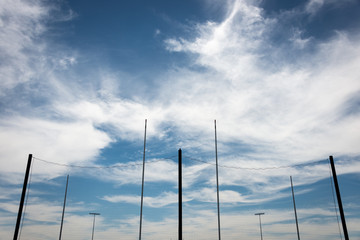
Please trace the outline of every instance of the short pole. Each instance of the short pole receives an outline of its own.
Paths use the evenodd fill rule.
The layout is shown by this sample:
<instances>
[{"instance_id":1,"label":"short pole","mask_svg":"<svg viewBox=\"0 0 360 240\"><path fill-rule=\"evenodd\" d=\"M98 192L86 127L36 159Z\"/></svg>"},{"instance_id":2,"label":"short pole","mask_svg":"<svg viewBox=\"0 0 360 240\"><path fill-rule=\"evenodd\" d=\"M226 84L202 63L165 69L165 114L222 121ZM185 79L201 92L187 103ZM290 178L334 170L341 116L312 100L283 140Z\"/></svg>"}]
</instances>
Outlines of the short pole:
<instances>
[{"instance_id":1,"label":"short pole","mask_svg":"<svg viewBox=\"0 0 360 240\"><path fill-rule=\"evenodd\" d=\"M93 221L92 236L92 240L94 239L94 235L95 221L95 217L96 215L100 215L100 213L89 213L89 214L94 216Z\"/></svg>"},{"instance_id":2,"label":"short pole","mask_svg":"<svg viewBox=\"0 0 360 240\"><path fill-rule=\"evenodd\" d=\"M262 231L261 216L262 215L266 214L264 213L256 213L254 214L259 216L260 230L260 232L261 240L263 240Z\"/></svg>"}]
</instances>

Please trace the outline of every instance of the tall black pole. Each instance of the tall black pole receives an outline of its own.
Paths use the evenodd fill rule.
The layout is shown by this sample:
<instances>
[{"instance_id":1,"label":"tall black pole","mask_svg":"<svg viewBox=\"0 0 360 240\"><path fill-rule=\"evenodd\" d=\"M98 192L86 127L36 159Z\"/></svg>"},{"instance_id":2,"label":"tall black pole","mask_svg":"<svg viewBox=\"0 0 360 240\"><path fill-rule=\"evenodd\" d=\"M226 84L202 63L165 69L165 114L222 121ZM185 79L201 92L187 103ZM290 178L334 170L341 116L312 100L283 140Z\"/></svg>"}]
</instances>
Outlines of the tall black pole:
<instances>
[{"instance_id":1,"label":"tall black pole","mask_svg":"<svg viewBox=\"0 0 360 240\"><path fill-rule=\"evenodd\" d=\"M62 215L61 224L60 229L59 240L61 240L62 235L63 223L65 210L66 204L66 200L68 187L69 175L67 175L66 187L65 192L64 201Z\"/></svg>"},{"instance_id":2,"label":"tall black pole","mask_svg":"<svg viewBox=\"0 0 360 240\"><path fill-rule=\"evenodd\" d=\"M214 120L215 132L215 147L216 165L216 175L217 193L217 203L218 227L218 239L221 240L220 222L220 213L219 196L219 187L218 170L218 160L217 143L217 137L216 124L216 120Z\"/></svg>"},{"instance_id":3,"label":"tall black pole","mask_svg":"<svg viewBox=\"0 0 360 240\"><path fill-rule=\"evenodd\" d=\"M19 207L17 219L13 240L17 240L21 221L22 214L24 202L26 194L27 187L28 181L31 165L32 158L32 154L29 154L28 159L26 171L24 181L22 193L20 202Z\"/></svg>"},{"instance_id":4,"label":"tall black pole","mask_svg":"<svg viewBox=\"0 0 360 240\"><path fill-rule=\"evenodd\" d=\"M296 224L297 232L298 240L300 240L300 236L299 232L298 221L296 207L295 200L294 191L293 187L292 176L290 176L291 186L292 191L292 195L293 201L294 209Z\"/></svg>"},{"instance_id":5,"label":"tall black pole","mask_svg":"<svg viewBox=\"0 0 360 240\"><path fill-rule=\"evenodd\" d=\"M141 198L141 202L140 215L140 219L139 236L139 240L141 240L142 232L142 219L143 205L143 201L144 185L144 181L145 165L145 161L146 143L146 137L147 123L147 119L145 119L145 124L144 141L143 158L143 162L142 177L142 181Z\"/></svg>"},{"instance_id":6,"label":"tall black pole","mask_svg":"<svg viewBox=\"0 0 360 240\"><path fill-rule=\"evenodd\" d=\"M182 240L182 151L180 148L178 151L178 165L179 163L178 170L178 192L178 208L179 206L178 213L178 240Z\"/></svg>"},{"instance_id":7,"label":"tall black pole","mask_svg":"<svg viewBox=\"0 0 360 240\"><path fill-rule=\"evenodd\" d=\"M336 192L338 202L339 210L342 222L343 229L345 240L349 240L345 217L342 204L340 192L338 184L337 178L333 156L329 156L329 158L331 166L333 176L334 184Z\"/></svg>"}]
</instances>

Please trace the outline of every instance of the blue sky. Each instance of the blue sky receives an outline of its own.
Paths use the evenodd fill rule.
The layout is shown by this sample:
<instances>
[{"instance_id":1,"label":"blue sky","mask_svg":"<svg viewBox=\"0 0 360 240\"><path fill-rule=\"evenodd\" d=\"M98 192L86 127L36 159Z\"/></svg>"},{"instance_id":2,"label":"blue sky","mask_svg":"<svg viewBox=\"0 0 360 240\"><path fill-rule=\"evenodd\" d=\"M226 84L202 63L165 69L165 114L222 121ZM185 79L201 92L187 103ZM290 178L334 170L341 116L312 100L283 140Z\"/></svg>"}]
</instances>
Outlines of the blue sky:
<instances>
[{"instance_id":1,"label":"blue sky","mask_svg":"<svg viewBox=\"0 0 360 240\"><path fill-rule=\"evenodd\" d=\"M360 3L356 0L300 0L294 1L264 0L122 1L79 1L2 0L0 7L0 239L10 239L13 234L28 153L34 154L31 185L21 239L53 239L59 232L66 175L70 174L68 201L62 239L90 239L92 219L88 212L101 212L96 221L96 238L101 239L137 239L139 220L144 121L148 118L143 233L143 239L177 239L177 150L182 147L184 158L184 239L217 239L214 131L214 118L217 122L222 235L224 239L259 239L259 222L254 213L265 212L263 219L264 239L296 239L289 175L293 176L302 239L340 239L334 207L327 157L334 155L351 239L360 239L359 225L360 145L360 73L358 69L360 64ZM261 170L267 168L294 165L307 162L302 166ZM48 162L66 165L97 167L89 168L59 166Z\"/></svg>"}]
</instances>

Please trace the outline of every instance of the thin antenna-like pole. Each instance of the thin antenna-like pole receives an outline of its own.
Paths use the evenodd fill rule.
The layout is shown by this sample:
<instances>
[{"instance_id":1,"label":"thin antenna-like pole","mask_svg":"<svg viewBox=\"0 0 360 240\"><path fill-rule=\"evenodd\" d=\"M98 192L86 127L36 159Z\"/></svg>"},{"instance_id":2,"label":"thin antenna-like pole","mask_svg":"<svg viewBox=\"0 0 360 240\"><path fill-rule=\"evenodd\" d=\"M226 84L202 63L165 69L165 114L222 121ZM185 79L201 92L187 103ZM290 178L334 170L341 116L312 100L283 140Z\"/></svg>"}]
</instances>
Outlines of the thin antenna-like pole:
<instances>
[{"instance_id":1,"label":"thin antenna-like pole","mask_svg":"<svg viewBox=\"0 0 360 240\"><path fill-rule=\"evenodd\" d=\"M19 207L18 213L17 220L15 228L14 236L13 240L17 240L21 221L22 214L25 197L27 188L28 181L30 169L31 168L32 154L29 154L28 159L26 171L24 181L22 193L20 202Z\"/></svg>"},{"instance_id":2,"label":"thin antenna-like pole","mask_svg":"<svg viewBox=\"0 0 360 240\"><path fill-rule=\"evenodd\" d=\"M68 187L69 175L67 175L66 187L65 192L64 201L62 215L61 224L60 229L59 240L61 240L62 235L63 223L65 210L66 204L66 200Z\"/></svg>"},{"instance_id":3,"label":"thin antenna-like pole","mask_svg":"<svg viewBox=\"0 0 360 240\"><path fill-rule=\"evenodd\" d=\"M334 184L336 192L338 202L339 210L342 222L343 229L345 240L349 240L345 217L342 204L340 192L337 179L336 171L334 163L333 156L329 156L329 158L331 166L333 176Z\"/></svg>"},{"instance_id":4,"label":"thin antenna-like pole","mask_svg":"<svg viewBox=\"0 0 360 240\"><path fill-rule=\"evenodd\" d=\"M295 200L294 191L293 187L292 176L290 176L291 186L292 191L292 195L293 201L294 209L296 224L297 232L298 240L300 240L300 236L299 232L298 221L296 207Z\"/></svg>"},{"instance_id":5,"label":"thin antenna-like pole","mask_svg":"<svg viewBox=\"0 0 360 240\"><path fill-rule=\"evenodd\" d=\"M139 239L140 240L141 240L142 228L142 223L143 205L143 198L144 186L145 162L146 143L146 137L147 123L147 119L145 119L145 125L144 140L143 157L143 162L142 177L142 181L141 198L140 216Z\"/></svg>"},{"instance_id":6,"label":"thin antenna-like pole","mask_svg":"<svg viewBox=\"0 0 360 240\"><path fill-rule=\"evenodd\" d=\"M220 222L220 213L219 196L219 188L218 171L218 160L217 143L217 137L216 124L216 120L214 120L215 132L215 147L216 165L216 174L217 192L217 203L218 221L218 239L221 240Z\"/></svg>"},{"instance_id":7,"label":"thin antenna-like pole","mask_svg":"<svg viewBox=\"0 0 360 240\"><path fill-rule=\"evenodd\" d=\"M178 151L178 165L179 163L178 170L178 209L178 240L182 240L182 151L180 148Z\"/></svg>"}]
</instances>

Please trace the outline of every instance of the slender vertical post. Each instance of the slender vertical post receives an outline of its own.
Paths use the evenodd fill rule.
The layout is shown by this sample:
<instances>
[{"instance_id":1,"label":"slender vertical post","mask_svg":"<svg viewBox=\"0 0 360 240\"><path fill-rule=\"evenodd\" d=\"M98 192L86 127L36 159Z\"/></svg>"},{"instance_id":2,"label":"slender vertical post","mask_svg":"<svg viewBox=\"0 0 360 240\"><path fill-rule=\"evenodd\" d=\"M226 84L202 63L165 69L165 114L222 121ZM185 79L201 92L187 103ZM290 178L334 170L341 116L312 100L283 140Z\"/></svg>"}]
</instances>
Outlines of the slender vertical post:
<instances>
[{"instance_id":1,"label":"slender vertical post","mask_svg":"<svg viewBox=\"0 0 360 240\"><path fill-rule=\"evenodd\" d=\"M94 239L94 233L95 223L95 219L96 215L100 215L100 213L89 213L89 214L94 216L93 221L92 236L92 240Z\"/></svg>"},{"instance_id":2,"label":"slender vertical post","mask_svg":"<svg viewBox=\"0 0 360 240\"><path fill-rule=\"evenodd\" d=\"M259 216L260 230L261 240L263 240L262 231L261 216L262 215L266 214L264 213L257 213L254 215L258 215Z\"/></svg>"},{"instance_id":3,"label":"slender vertical post","mask_svg":"<svg viewBox=\"0 0 360 240\"><path fill-rule=\"evenodd\" d=\"M182 151L180 148L178 151L178 165L179 163L178 170L178 240L182 240Z\"/></svg>"},{"instance_id":4,"label":"slender vertical post","mask_svg":"<svg viewBox=\"0 0 360 240\"><path fill-rule=\"evenodd\" d=\"M59 240L61 240L62 235L63 223L65 210L66 202L67 193L68 187L69 175L67 175L66 187L65 192L64 201L62 215L61 224L60 229Z\"/></svg>"},{"instance_id":5,"label":"slender vertical post","mask_svg":"<svg viewBox=\"0 0 360 240\"><path fill-rule=\"evenodd\" d=\"M143 201L144 185L144 181L145 165L145 161L146 143L146 137L147 123L147 119L145 119L145 125L144 140L143 157L143 162L142 177L142 181L141 198L140 216L139 239L140 240L141 240L142 232L142 223Z\"/></svg>"},{"instance_id":6,"label":"slender vertical post","mask_svg":"<svg viewBox=\"0 0 360 240\"><path fill-rule=\"evenodd\" d=\"M30 170L31 166L32 158L32 154L29 154L28 159L26 171L24 180L22 193L20 202L19 207L17 219L13 240L17 240L21 221L22 214L24 202L26 194L27 187Z\"/></svg>"},{"instance_id":7,"label":"slender vertical post","mask_svg":"<svg viewBox=\"0 0 360 240\"><path fill-rule=\"evenodd\" d=\"M217 204L218 222L218 239L221 240L220 216L220 212L219 197L219 187L218 170L218 160L217 143L217 137L216 124L216 120L214 120L215 134L215 147L216 165L216 175L217 193Z\"/></svg>"},{"instance_id":8,"label":"slender vertical post","mask_svg":"<svg viewBox=\"0 0 360 240\"><path fill-rule=\"evenodd\" d=\"M297 232L298 240L300 240L300 236L299 232L298 221L296 207L295 200L294 191L293 187L292 176L290 176L291 186L292 191L292 195L293 201L294 209L296 224Z\"/></svg>"},{"instance_id":9,"label":"slender vertical post","mask_svg":"<svg viewBox=\"0 0 360 240\"><path fill-rule=\"evenodd\" d=\"M92 235L92 240L93 240L94 234L95 220L95 216L96 216L94 213L93 218L94 216L93 221Z\"/></svg>"},{"instance_id":10,"label":"slender vertical post","mask_svg":"<svg viewBox=\"0 0 360 240\"><path fill-rule=\"evenodd\" d=\"M338 202L339 210L342 222L343 229L345 240L349 240L345 217L342 204L340 192L337 179L336 171L334 163L333 156L329 156L329 158L331 166L333 176L334 184L336 192Z\"/></svg>"}]
</instances>

